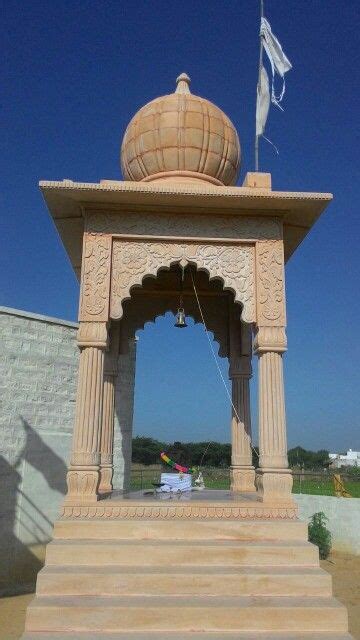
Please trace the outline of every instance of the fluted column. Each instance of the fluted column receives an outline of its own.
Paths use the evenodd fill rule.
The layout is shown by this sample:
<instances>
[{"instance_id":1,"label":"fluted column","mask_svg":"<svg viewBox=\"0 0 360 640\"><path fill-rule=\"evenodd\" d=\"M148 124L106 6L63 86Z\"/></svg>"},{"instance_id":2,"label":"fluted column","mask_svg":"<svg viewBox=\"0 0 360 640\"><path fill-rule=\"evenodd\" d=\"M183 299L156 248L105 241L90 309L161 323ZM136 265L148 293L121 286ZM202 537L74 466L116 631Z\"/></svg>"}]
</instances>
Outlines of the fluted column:
<instances>
[{"instance_id":1,"label":"fluted column","mask_svg":"<svg viewBox=\"0 0 360 640\"><path fill-rule=\"evenodd\" d=\"M78 344L81 350L80 357L74 428L70 464L67 476L68 493L66 497L66 503L79 504L91 502L96 502L98 498L97 491L99 480L100 445L102 410L104 358L104 351L107 345L107 334L106 323L90 322L80 322L78 334Z\"/></svg>"},{"instance_id":2,"label":"fluted column","mask_svg":"<svg viewBox=\"0 0 360 640\"><path fill-rule=\"evenodd\" d=\"M242 364L243 373L239 373L230 375L232 386L232 415L231 428L232 444L231 467L231 490L235 492L242 492L255 491L255 471L252 464L251 439L250 387L251 369L250 358L242 357ZM239 366L237 370L241 369L241 360Z\"/></svg>"},{"instance_id":3,"label":"fluted column","mask_svg":"<svg viewBox=\"0 0 360 640\"><path fill-rule=\"evenodd\" d=\"M112 484L113 470L113 446L114 424L114 376L108 374L104 374L103 398L102 421L102 425L100 451L100 480L98 490L99 494L103 494L110 493L113 488Z\"/></svg>"},{"instance_id":4,"label":"fluted column","mask_svg":"<svg viewBox=\"0 0 360 640\"><path fill-rule=\"evenodd\" d=\"M114 433L115 393L115 382L118 371L119 339L119 325L118 323L110 329L110 349L105 355L103 393L102 416L102 422L100 448L100 479L98 492L101 494L111 493L113 487L112 483L113 473L113 455Z\"/></svg>"},{"instance_id":5,"label":"fluted column","mask_svg":"<svg viewBox=\"0 0 360 640\"><path fill-rule=\"evenodd\" d=\"M254 347L259 359L259 468L257 480L259 493L263 501L288 503L292 503L292 476L288 466L283 371L283 353L286 349L286 342L285 329L281 327L260 327L256 335Z\"/></svg>"}]
</instances>

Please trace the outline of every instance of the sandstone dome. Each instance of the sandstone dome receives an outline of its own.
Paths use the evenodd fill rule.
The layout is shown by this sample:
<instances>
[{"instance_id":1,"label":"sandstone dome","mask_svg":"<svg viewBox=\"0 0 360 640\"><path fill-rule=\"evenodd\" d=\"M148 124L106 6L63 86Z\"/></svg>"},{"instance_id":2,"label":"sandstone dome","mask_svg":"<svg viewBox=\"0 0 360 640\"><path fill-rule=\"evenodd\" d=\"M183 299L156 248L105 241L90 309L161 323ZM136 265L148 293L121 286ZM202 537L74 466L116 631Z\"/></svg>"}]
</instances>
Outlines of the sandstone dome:
<instances>
[{"instance_id":1,"label":"sandstone dome","mask_svg":"<svg viewBox=\"0 0 360 640\"><path fill-rule=\"evenodd\" d=\"M240 166L240 142L235 128L230 120L216 105L205 99L191 94L189 87L190 79L186 74L181 74L177 79L177 87L175 93L154 99L139 110L131 120L125 132L121 147L121 169L125 180L148 182L152 181L203 182L219 185L231 185L235 184Z\"/></svg>"}]
</instances>

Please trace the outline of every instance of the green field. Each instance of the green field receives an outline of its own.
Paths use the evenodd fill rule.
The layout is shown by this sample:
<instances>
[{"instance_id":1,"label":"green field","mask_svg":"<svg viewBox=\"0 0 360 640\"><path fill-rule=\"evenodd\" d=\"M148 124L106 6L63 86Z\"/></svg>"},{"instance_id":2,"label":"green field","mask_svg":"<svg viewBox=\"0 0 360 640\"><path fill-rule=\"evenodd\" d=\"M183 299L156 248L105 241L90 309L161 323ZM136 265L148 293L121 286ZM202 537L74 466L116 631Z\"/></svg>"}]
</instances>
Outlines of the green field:
<instances>
[{"instance_id":1,"label":"green field","mask_svg":"<svg viewBox=\"0 0 360 640\"><path fill-rule=\"evenodd\" d=\"M333 482L330 480L323 480L319 481L315 480L303 480L301 481L295 477L293 487L293 493L297 494L320 495L335 496ZM345 488L350 495L355 498L360 498L360 481L345 481Z\"/></svg>"}]
</instances>

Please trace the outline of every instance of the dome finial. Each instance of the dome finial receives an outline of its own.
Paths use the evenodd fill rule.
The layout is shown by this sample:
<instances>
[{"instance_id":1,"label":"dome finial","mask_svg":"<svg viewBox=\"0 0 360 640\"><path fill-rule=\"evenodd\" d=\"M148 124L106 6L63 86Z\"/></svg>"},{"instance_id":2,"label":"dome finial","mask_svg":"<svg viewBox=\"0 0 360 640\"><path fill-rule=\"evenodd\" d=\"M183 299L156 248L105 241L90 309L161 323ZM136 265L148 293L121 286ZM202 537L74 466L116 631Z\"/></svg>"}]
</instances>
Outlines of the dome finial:
<instances>
[{"instance_id":1,"label":"dome finial","mask_svg":"<svg viewBox=\"0 0 360 640\"><path fill-rule=\"evenodd\" d=\"M175 92L156 98L143 106L133 117L126 130L121 144L121 165L124 179L139 182L149 182L204 183L219 186L226 186L235 184L240 166L240 143L235 127L221 109L204 98L191 94L189 88L190 78L183 72L177 79L177 87Z\"/></svg>"},{"instance_id":2,"label":"dome finial","mask_svg":"<svg viewBox=\"0 0 360 640\"><path fill-rule=\"evenodd\" d=\"M176 80L177 86L175 93L182 94L189 94L191 93L189 87L189 85L191 81L190 77L185 73L183 73L178 76Z\"/></svg>"}]
</instances>

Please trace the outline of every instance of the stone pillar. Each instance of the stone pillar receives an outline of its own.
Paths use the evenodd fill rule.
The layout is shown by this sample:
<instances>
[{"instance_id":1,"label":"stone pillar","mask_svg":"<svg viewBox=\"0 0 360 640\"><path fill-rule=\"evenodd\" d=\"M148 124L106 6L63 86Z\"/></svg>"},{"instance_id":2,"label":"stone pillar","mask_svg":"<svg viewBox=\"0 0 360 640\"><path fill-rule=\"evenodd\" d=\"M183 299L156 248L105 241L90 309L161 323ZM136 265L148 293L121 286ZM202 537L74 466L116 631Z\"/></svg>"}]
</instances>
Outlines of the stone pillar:
<instances>
[{"instance_id":1,"label":"stone pillar","mask_svg":"<svg viewBox=\"0 0 360 640\"><path fill-rule=\"evenodd\" d=\"M233 405L232 410L231 433L232 448L231 461L231 490L235 492L244 492L255 491L255 471L252 463L251 440L250 390L249 385L251 374L251 363L249 357L243 356L239 361L239 365L235 374L230 368L230 377L232 384L232 401Z\"/></svg>"},{"instance_id":2,"label":"stone pillar","mask_svg":"<svg viewBox=\"0 0 360 640\"><path fill-rule=\"evenodd\" d=\"M255 338L254 349L259 358L259 467L257 479L258 492L264 502L277 502L292 504L292 474L288 467L283 372L283 364L282 357L286 349L286 337L284 327L259 327Z\"/></svg>"},{"instance_id":3,"label":"stone pillar","mask_svg":"<svg viewBox=\"0 0 360 640\"><path fill-rule=\"evenodd\" d=\"M251 362L252 348L251 326L240 321L240 309L232 303L229 309L229 358L230 364L229 375L232 385L232 402L231 439L232 443L231 466L231 490L235 492L242 492L255 491L255 471L252 465L251 436L250 389L249 385L252 374Z\"/></svg>"},{"instance_id":4,"label":"stone pillar","mask_svg":"<svg viewBox=\"0 0 360 640\"><path fill-rule=\"evenodd\" d=\"M80 358L74 429L70 464L67 476L68 493L65 500L67 504L80 504L98 501L97 491L99 480L100 444L102 412L104 353L107 346L107 326L105 322L80 322L77 340L81 351Z\"/></svg>"},{"instance_id":5,"label":"stone pillar","mask_svg":"<svg viewBox=\"0 0 360 640\"><path fill-rule=\"evenodd\" d=\"M114 423L114 376L104 372L103 400L101 440L100 449L100 480L98 490L99 494L104 494L111 493L113 488L112 484L113 470L113 445Z\"/></svg>"},{"instance_id":6,"label":"stone pillar","mask_svg":"<svg viewBox=\"0 0 360 640\"><path fill-rule=\"evenodd\" d=\"M122 331L120 351L118 362L118 368L119 372L115 382L114 452L116 452L116 464L114 464L114 471L113 482L116 489L125 492L130 491L131 477L132 443L133 425L134 394L135 380L136 352L137 339L124 335Z\"/></svg>"},{"instance_id":7,"label":"stone pillar","mask_svg":"<svg viewBox=\"0 0 360 640\"><path fill-rule=\"evenodd\" d=\"M100 448L100 480L98 490L99 494L104 494L111 493L113 488L112 482L113 474L113 454L114 432L115 392L115 383L118 371L119 341L119 323L117 323L110 329L110 350L105 354L104 373L103 395L102 416L102 422Z\"/></svg>"}]
</instances>

